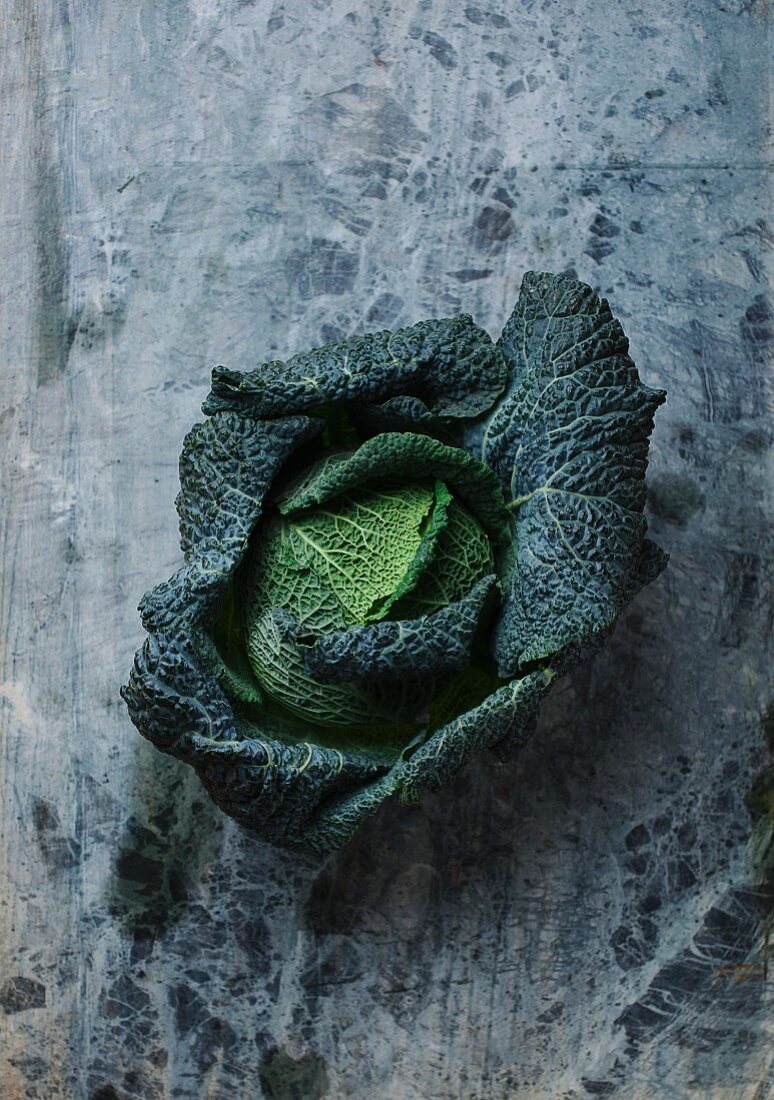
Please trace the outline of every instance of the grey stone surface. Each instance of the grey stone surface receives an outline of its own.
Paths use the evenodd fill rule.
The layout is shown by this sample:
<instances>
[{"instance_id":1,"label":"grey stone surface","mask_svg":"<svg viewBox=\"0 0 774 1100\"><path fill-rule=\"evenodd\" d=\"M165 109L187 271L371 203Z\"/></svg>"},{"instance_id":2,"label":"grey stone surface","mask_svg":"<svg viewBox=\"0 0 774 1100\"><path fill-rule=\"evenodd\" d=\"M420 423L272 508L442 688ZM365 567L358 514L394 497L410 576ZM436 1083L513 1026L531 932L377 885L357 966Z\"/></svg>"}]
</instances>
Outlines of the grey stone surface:
<instances>
[{"instance_id":1,"label":"grey stone surface","mask_svg":"<svg viewBox=\"0 0 774 1100\"><path fill-rule=\"evenodd\" d=\"M772 243L766 182L768 9L764 0L574 0L379 0L177 0L85 3L2 0L1 374L3 644L0 696L3 809L0 1006L2 1095L16 1099L290 1098L760 1100L769 1095L771 994L765 973L766 898L750 870L745 791L766 758L765 725L771 729L772 401L767 283ZM496 335L527 269L572 270L611 298L646 382L670 390L654 435L649 511L655 538L673 554L669 571L630 608L605 651L554 690L534 739L515 764L482 759L417 807L387 806L343 852L325 860L281 854L241 832L211 807L192 773L138 738L116 693L142 635L135 607L142 592L177 566L176 457L217 362L239 369L343 335L466 310Z\"/></svg>"}]
</instances>

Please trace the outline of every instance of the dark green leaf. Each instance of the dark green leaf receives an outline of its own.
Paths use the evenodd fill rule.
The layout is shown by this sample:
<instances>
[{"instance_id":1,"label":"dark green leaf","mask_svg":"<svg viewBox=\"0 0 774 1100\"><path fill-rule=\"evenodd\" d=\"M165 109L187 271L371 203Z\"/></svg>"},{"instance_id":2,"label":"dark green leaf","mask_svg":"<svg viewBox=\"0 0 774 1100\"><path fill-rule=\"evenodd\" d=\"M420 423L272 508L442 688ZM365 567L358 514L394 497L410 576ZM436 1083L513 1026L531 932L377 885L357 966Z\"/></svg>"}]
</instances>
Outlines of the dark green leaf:
<instances>
[{"instance_id":1,"label":"dark green leaf","mask_svg":"<svg viewBox=\"0 0 774 1100\"><path fill-rule=\"evenodd\" d=\"M339 684L366 679L426 678L441 672L461 670L470 663L473 645L485 603L497 579L493 575L477 582L465 597L430 614L411 620L383 621L366 626L357 626L317 638L312 645L302 647L304 662L308 673L317 680L329 684Z\"/></svg>"},{"instance_id":2,"label":"dark green leaf","mask_svg":"<svg viewBox=\"0 0 774 1100\"><path fill-rule=\"evenodd\" d=\"M608 628L626 600L632 574L640 559L646 527L643 515L648 444L655 410L665 395L642 385L628 351L628 341L606 302L584 284L564 277L532 272L524 277L519 302L499 341L509 372L509 390L484 430L483 455L500 476L515 517L514 540L504 559L505 605L496 636L495 651L502 675L513 675L521 665L548 657L577 640Z\"/></svg>"},{"instance_id":3,"label":"dark green leaf","mask_svg":"<svg viewBox=\"0 0 774 1100\"><path fill-rule=\"evenodd\" d=\"M272 361L247 374L221 367L213 371L211 393L202 407L207 414L225 409L246 410L259 417L271 417L313 410L332 401L368 404L396 397L419 397L432 416L443 418L470 418L486 412L501 393L505 382L505 366L490 337L465 314L451 319L425 321L392 333L384 331L356 337L293 356L287 362Z\"/></svg>"},{"instance_id":4,"label":"dark green leaf","mask_svg":"<svg viewBox=\"0 0 774 1100\"><path fill-rule=\"evenodd\" d=\"M435 688L432 680L422 683L410 678L364 683L323 683L309 673L305 661L306 648L300 641L308 636L308 629L298 624L298 620L280 608L267 608L251 620L248 648L251 665L262 689L274 700L292 714L319 727L340 728L387 726L412 721Z\"/></svg>"},{"instance_id":5,"label":"dark green leaf","mask_svg":"<svg viewBox=\"0 0 774 1100\"><path fill-rule=\"evenodd\" d=\"M539 705L553 677L551 671L540 671L511 682L497 689L477 706L448 723L432 735L400 768L401 785L412 787L416 786L434 788L445 782L459 769L471 753L506 741L513 756L521 749L533 731Z\"/></svg>"},{"instance_id":6,"label":"dark green leaf","mask_svg":"<svg viewBox=\"0 0 774 1100\"><path fill-rule=\"evenodd\" d=\"M223 412L196 426L186 436L180 461L181 489L177 499L181 537L186 564L170 579L144 595L140 608L145 629L169 632L184 631L210 613L244 553L251 532L261 513L263 500L276 475L293 450L322 430L322 423L300 415L269 422Z\"/></svg>"},{"instance_id":7,"label":"dark green leaf","mask_svg":"<svg viewBox=\"0 0 774 1100\"><path fill-rule=\"evenodd\" d=\"M142 734L160 749L193 765L218 805L246 826L259 830L267 839L286 844L298 843L307 822L313 817L319 805L327 799L384 773L383 764L307 742L290 745L262 736L251 736L251 728L236 722L225 695L183 642L159 634L150 636L136 656L128 685L121 690L133 721Z\"/></svg>"}]
</instances>

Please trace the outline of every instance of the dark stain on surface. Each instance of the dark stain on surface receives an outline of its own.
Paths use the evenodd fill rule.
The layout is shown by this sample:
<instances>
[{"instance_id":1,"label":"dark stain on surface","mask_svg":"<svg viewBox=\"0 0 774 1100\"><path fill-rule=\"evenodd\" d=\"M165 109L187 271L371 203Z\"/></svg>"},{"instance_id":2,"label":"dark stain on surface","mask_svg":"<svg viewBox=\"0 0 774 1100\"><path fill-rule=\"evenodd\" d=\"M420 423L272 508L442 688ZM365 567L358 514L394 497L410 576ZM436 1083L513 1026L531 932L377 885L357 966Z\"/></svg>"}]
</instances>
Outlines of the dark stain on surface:
<instances>
[{"instance_id":1,"label":"dark stain on surface","mask_svg":"<svg viewBox=\"0 0 774 1100\"><path fill-rule=\"evenodd\" d=\"M325 1061L321 1056L309 1054L294 1060L283 1047L274 1047L265 1053L259 1065L259 1080L267 1100L322 1100L328 1093L329 1082Z\"/></svg>"},{"instance_id":2,"label":"dark stain on surface","mask_svg":"<svg viewBox=\"0 0 774 1100\"><path fill-rule=\"evenodd\" d=\"M32 821L43 858L52 871L58 871L78 864L81 856L81 844L74 838L69 838L63 835L58 810L54 804L36 796L32 802Z\"/></svg>"},{"instance_id":3,"label":"dark stain on surface","mask_svg":"<svg viewBox=\"0 0 774 1100\"><path fill-rule=\"evenodd\" d=\"M728 106L729 102L729 97L719 72L715 72L710 77L708 83L708 89L707 102L710 107L714 109L720 107Z\"/></svg>"},{"instance_id":4,"label":"dark stain on surface","mask_svg":"<svg viewBox=\"0 0 774 1100\"><path fill-rule=\"evenodd\" d=\"M757 455L765 453L770 447L772 442L771 435L764 430L756 429L752 429L740 435L739 444L740 448L752 455Z\"/></svg>"},{"instance_id":5,"label":"dark stain on surface","mask_svg":"<svg viewBox=\"0 0 774 1100\"><path fill-rule=\"evenodd\" d=\"M291 281L302 299L308 300L324 294L341 295L352 291L359 268L359 259L357 253L348 251L341 243L329 239L316 237L310 241L308 249L295 251L288 256L286 262L286 270Z\"/></svg>"},{"instance_id":6,"label":"dark stain on surface","mask_svg":"<svg viewBox=\"0 0 774 1100\"><path fill-rule=\"evenodd\" d=\"M537 1016L537 1020L539 1024L548 1025L553 1023L557 1020L561 1018L564 1012L565 1006L563 1002L557 1001L552 1004L549 1008Z\"/></svg>"},{"instance_id":7,"label":"dark stain on surface","mask_svg":"<svg viewBox=\"0 0 774 1100\"><path fill-rule=\"evenodd\" d=\"M348 847L336 853L310 885L301 915L302 927L318 936L350 934L357 923L360 909L357 884L360 880L360 861L358 857L359 844L351 842Z\"/></svg>"},{"instance_id":8,"label":"dark stain on surface","mask_svg":"<svg viewBox=\"0 0 774 1100\"><path fill-rule=\"evenodd\" d=\"M512 99L526 91L526 85L523 79L519 79L512 82L505 88L505 99L508 100Z\"/></svg>"},{"instance_id":9,"label":"dark stain on surface","mask_svg":"<svg viewBox=\"0 0 774 1100\"><path fill-rule=\"evenodd\" d=\"M646 917L642 917L635 923L629 926L623 925L616 929L610 940L618 965L622 970L627 971L641 966L648 962L655 956L658 938L658 929L654 922Z\"/></svg>"},{"instance_id":10,"label":"dark stain on surface","mask_svg":"<svg viewBox=\"0 0 774 1100\"><path fill-rule=\"evenodd\" d=\"M343 340L347 334L347 328L328 323L322 323L320 330L320 343L323 345Z\"/></svg>"},{"instance_id":11,"label":"dark stain on surface","mask_svg":"<svg viewBox=\"0 0 774 1100\"><path fill-rule=\"evenodd\" d=\"M485 207L478 216L475 223L474 236L474 242L477 247L484 249L490 248L493 244L498 245L510 238L515 231L515 226L510 212L506 209L491 207Z\"/></svg>"},{"instance_id":12,"label":"dark stain on surface","mask_svg":"<svg viewBox=\"0 0 774 1100\"><path fill-rule=\"evenodd\" d=\"M718 623L720 645L729 648L737 648L748 635L750 624L762 608L771 608L771 589L772 577L766 565L756 554L729 552L724 559L724 580L727 597L722 607ZM766 624L765 629L769 631L770 625Z\"/></svg>"},{"instance_id":13,"label":"dark stain on surface","mask_svg":"<svg viewBox=\"0 0 774 1100\"><path fill-rule=\"evenodd\" d=\"M341 224L350 232L359 237L366 237L372 226L372 220L363 216L362 212L358 210L357 205L346 203L331 195L322 195L318 200L321 206L330 217Z\"/></svg>"},{"instance_id":14,"label":"dark stain on surface","mask_svg":"<svg viewBox=\"0 0 774 1100\"><path fill-rule=\"evenodd\" d=\"M667 881L670 894L675 895L688 890L695 886L698 881L697 874L690 862L684 858L676 858L667 864Z\"/></svg>"},{"instance_id":15,"label":"dark stain on surface","mask_svg":"<svg viewBox=\"0 0 774 1100\"><path fill-rule=\"evenodd\" d=\"M123 934L132 937L141 956L143 941L152 942L183 914L205 863L212 855L221 835L222 825L218 812L202 792L196 774L150 749L155 755L153 771L145 775L119 843L108 888L108 910Z\"/></svg>"},{"instance_id":16,"label":"dark stain on surface","mask_svg":"<svg viewBox=\"0 0 774 1100\"><path fill-rule=\"evenodd\" d=\"M89 1100L123 1100L123 1094L118 1091L111 1083L99 1086L90 1093Z\"/></svg>"},{"instance_id":17,"label":"dark stain on surface","mask_svg":"<svg viewBox=\"0 0 774 1100\"><path fill-rule=\"evenodd\" d=\"M438 63L443 68L450 71L457 67L457 52L453 46L445 39L440 35L434 32L428 31L422 35L422 41L429 49L430 54Z\"/></svg>"},{"instance_id":18,"label":"dark stain on surface","mask_svg":"<svg viewBox=\"0 0 774 1100\"><path fill-rule=\"evenodd\" d=\"M95 1056L88 1073L89 1096L119 1097L123 1100L154 1100L162 1095L157 1070L167 1065L167 1050L168 1040L166 1020L161 1027L157 1007L147 990L143 988L148 973L141 967L134 966L127 972L120 973L112 980L107 981L100 991L96 1007L103 1030L120 1037L121 1049L120 1058L102 1052L101 1044L95 1044Z\"/></svg>"},{"instance_id":19,"label":"dark stain on surface","mask_svg":"<svg viewBox=\"0 0 774 1100\"><path fill-rule=\"evenodd\" d=\"M189 1041L188 1058L192 1069L202 1075L216 1063L220 1052L227 1055L238 1042L237 1033L228 1021L213 1013L211 1003L191 984L180 982L171 987L169 993L169 1002L172 1010L176 1033L182 1039Z\"/></svg>"},{"instance_id":20,"label":"dark stain on surface","mask_svg":"<svg viewBox=\"0 0 774 1100\"><path fill-rule=\"evenodd\" d=\"M7 979L0 988L0 1006L8 1015L46 1006L46 986L38 980L19 975Z\"/></svg>"},{"instance_id":21,"label":"dark stain on surface","mask_svg":"<svg viewBox=\"0 0 774 1100\"><path fill-rule=\"evenodd\" d=\"M742 339L750 357L757 362L764 362L772 339L774 313L770 302L766 295L758 293L746 310L740 322L739 328Z\"/></svg>"},{"instance_id":22,"label":"dark stain on surface","mask_svg":"<svg viewBox=\"0 0 774 1100\"><path fill-rule=\"evenodd\" d=\"M101 1006L105 1015L117 1022L131 1023L134 1034L140 1030L144 1037L150 1037L150 1031L147 1027L146 1017L152 1014L151 998L129 974L122 974L102 993Z\"/></svg>"},{"instance_id":23,"label":"dark stain on surface","mask_svg":"<svg viewBox=\"0 0 774 1100\"><path fill-rule=\"evenodd\" d=\"M203 997L191 986L181 983L172 987L169 992L169 1001L173 1010L176 1028L179 1035L184 1036L208 1020L210 1016L207 1005Z\"/></svg>"},{"instance_id":24,"label":"dark stain on surface","mask_svg":"<svg viewBox=\"0 0 774 1100\"><path fill-rule=\"evenodd\" d=\"M511 62L509 58L505 55L496 51L491 51L486 54L487 59L493 64L502 70L509 66Z\"/></svg>"},{"instance_id":25,"label":"dark stain on surface","mask_svg":"<svg viewBox=\"0 0 774 1100\"><path fill-rule=\"evenodd\" d=\"M612 1095L615 1091L617 1087L615 1083L602 1080L589 1079L584 1077L581 1082L587 1094L596 1097L606 1097Z\"/></svg>"},{"instance_id":26,"label":"dark stain on surface","mask_svg":"<svg viewBox=\"0 0 774 1100\"><path fill-rule=\"evenodd\" d=\"M17 1069L31 1081L36 1080L42 1080L49 1071L49 1065L43 1058L36 1054L29 1054L25 1053L8 1057L8 1063Z\"/></svg>"},{"instance_id":27,"label":"dark stain on surface","mask_svg":"<svg viewBox=\"0 0 774 1100\"><path fill-rule=\"evenodd\" d=\"M51 109L47 86L48 62L42 54L41 39L34 7L29 4L24 14L28 22L25 38L28 49L29 78L34 88L33 100L32 162L34 173L32 208L37 277L36 316L37 342L37 385L45 385L64 374L78 327L78 316L71 316L69 310L71 257L65 221L66 182L63 171L63 134L70 133L73 105L69 89L55 111Z\"/></svg>"},{"instance_id":28,"label":"dark stain on surface","mask_svg":"<svg viewBox=\"0 0 774 1100\"><path fill-rule=\"evenodd\" d=\"M366 320L369 325L376 325L386 327L392 326L399 316L404 304L403 298L389 292L384 292L377 297L368 309L366 316Z\"/></svg>"},{"instance_id":29,"label":"dark stain on surface","mask_svg":"<svg viewBox=\"0 0 774 1100\"><path fill-rule=\"evenodd\" d=\"M140 984L145 977L145 971L139 970L133 973L123 973L103 987L99 995L97 1005L100 1019L108 1032L121 1037L121 1058L101 1057L97 1046L97 1056L91 1066L88 1078L91 1098L95 1095L107 1097L118 1096L123 1100L143 1100L161 1096L150 1055L159 1042L159 1023L158 1014L150 995Z\"/></svg>"},{"instance_id":30,"label":"dark stain on surface","mask_svg":"<svg viewBox=\"0 0 774 1100\"><path fill-rule=\"evenodd\" d=\"M712 999L727 996L728 966L746 962L755 949L769 902L764 892L739 888L730 890L706 915L690 946L661 968L642 997L623 1011L616 1021L617 1025L624 1028L635 1053L642 1045L651 1041L679 1018L685 1016L690 1004L698 1016L707 1011ZM763 995L762 988L758 990L758 997Z\"/></svg>"},{"instance_id":31,"label":"dark stain on surface","mask_svg":"<svg viewBox=\"0 0 774 1100\"><path fill-rule=\"evenodd\" d=\"M116 856L114 891L110 913L125 925L125 929L152 935L161 932L173 919L188 898L183 872L162 833L156 828L150 828L136 818L130 818L125 828L122 842Z\"/></svg>"},{"instance_id":32,"label":"dark stain on surface","mask_svg":"<svg viewBox=\"0 0 774 1100\"><path fill-rule=\"evenodd\" d=\"M503 15L471 6L464 9L464 13L467 20L475 25L489 25L499 29L507 27L511 25L508 19Z\"/></svg>"},{"instance_id":33,"label":"dark stain on surface","mask_svg":"<svg viewBox=\"0 0 774 1100\"><path fill-rule=\"evenodd\" d=\"M691 479L681 475L666 473L653 478L649 485L648 498L651 508L655 514L669 523L684 527L693 516L705 508L705 495Z\"/></svg>"},{"instance_id":34,"label":"dark stain on surface","mask_svg":"<svg viewBox=\"0 0 774 1100\"><path fill-rule=\"evenodd\" d=\"M487 268L483 269L474 269L466 268L455 271L448 272L450 276L463 283L481 280L489 277L492 273L492 269Z\"/></svg>"},{"instance_id":35,"label":"dark stain on surface","mask_svg":"<svg viewBox=\"0 0 774 1100\"><path fill-rule=\"evenodd\" d=\"M644 824L639 824L631 829L625 838L625 844L628 849L635 851L646 846L650 840L650 834L647 828Z\"/></svg>"},{"instance_id":36,"label":"dark stain on surface","mask_svg":"<svg viewBox=\"0 0 774 1100\"><path fill-rule=\"evenodd\" d=\"M767 746L772 753L774 753L774 701L771 701L765 708L761 717L761 727L765 737Z\"/></svg>"},{"instance_id":37,"label":"dark stain on surface","mask_svg":"<svg viewBox=\"0 0 774 1100\"><path fill-rule=\"evenodd\" d=\"M364 977L366 970L359 945L348 938L325 946L309 964L301 975L301 985L310 1004L316 996L322 996L334 989L358 982Z\"/></svg>"},{"instance_id":38,"label":"dark stain on surface","mask_svg":"<svg viewBox=\"0 0 774 1100\"><path fill-rule=\"evenodd\" d=\"M584 254L588 255L597 263L601 263L603 259L610 255L614 252L614 246L611 241L620 234L620 227L603 211L599 211L589 227L590 238L589 242L584 250Z\"/></svg>"}]
</instances>

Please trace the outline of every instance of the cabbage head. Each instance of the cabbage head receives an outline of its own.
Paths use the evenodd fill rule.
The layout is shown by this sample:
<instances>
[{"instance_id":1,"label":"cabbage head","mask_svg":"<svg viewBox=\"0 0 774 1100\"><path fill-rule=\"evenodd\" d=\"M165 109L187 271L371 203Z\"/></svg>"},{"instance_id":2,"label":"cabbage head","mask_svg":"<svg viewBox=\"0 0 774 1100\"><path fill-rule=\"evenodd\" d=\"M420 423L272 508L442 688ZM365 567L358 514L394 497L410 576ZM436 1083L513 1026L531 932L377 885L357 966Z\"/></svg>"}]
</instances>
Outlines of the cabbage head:
<instances>
[{"instance_id":1,"label":"cabbage head","mask_svg":"<svg viewBox=\"0 0 774 1100\"><path fill-rule=\"evenodd\" d=\"M181 457L178 508L184 564L172 577L147 593L139 606L148 635L122 693L135 726L160 749L192 765L216 803L239 822L274 843L323 851L339 847L388 796L409 802L449 779L477 749L493 748L506 757L518 752L532 732L540 702L552 682L608 635L624 605L665 566L666 556L645 537L644 498L649 433L664 393L641 384L620 324L590 287L564 276L528 272L516 306L496 344L465 315L347 339L244 373L217 367L203 409L208 418L188 432Z\"/></svg>"}]
</instances>

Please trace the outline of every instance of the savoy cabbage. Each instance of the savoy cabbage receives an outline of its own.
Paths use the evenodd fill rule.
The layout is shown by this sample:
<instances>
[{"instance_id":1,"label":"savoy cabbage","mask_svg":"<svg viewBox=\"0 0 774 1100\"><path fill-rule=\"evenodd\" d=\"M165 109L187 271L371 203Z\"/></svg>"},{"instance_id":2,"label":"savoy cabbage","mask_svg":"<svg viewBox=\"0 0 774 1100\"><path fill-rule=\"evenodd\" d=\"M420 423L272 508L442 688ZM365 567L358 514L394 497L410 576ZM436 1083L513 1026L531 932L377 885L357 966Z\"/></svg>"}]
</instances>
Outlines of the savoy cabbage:
<instances>
[{"instance_id":1,"label":"savoy cabbage","mask_svg":"<svg viewBox=\"0 0 774 1100\"><path fill-rule=\"evenodd\" d=\"M148 634L122 693L137 729L160 749L192 764L219 807L276 844L336 848L390 795L408 798L447 779L480 747L516 753L532 730L539 703L552 681L608 633L624 605L665 566L666 556L645 537L645 471L653 414L666 395L641 384L620 324L590 287L561 275L527 273L514 311L496 344L465 315L344 340L244 374L217 367L204 409L209 418L188 433L180 462L179 516L184 566L142 599L141 614Z\"/></svg>"}]
</instances>

